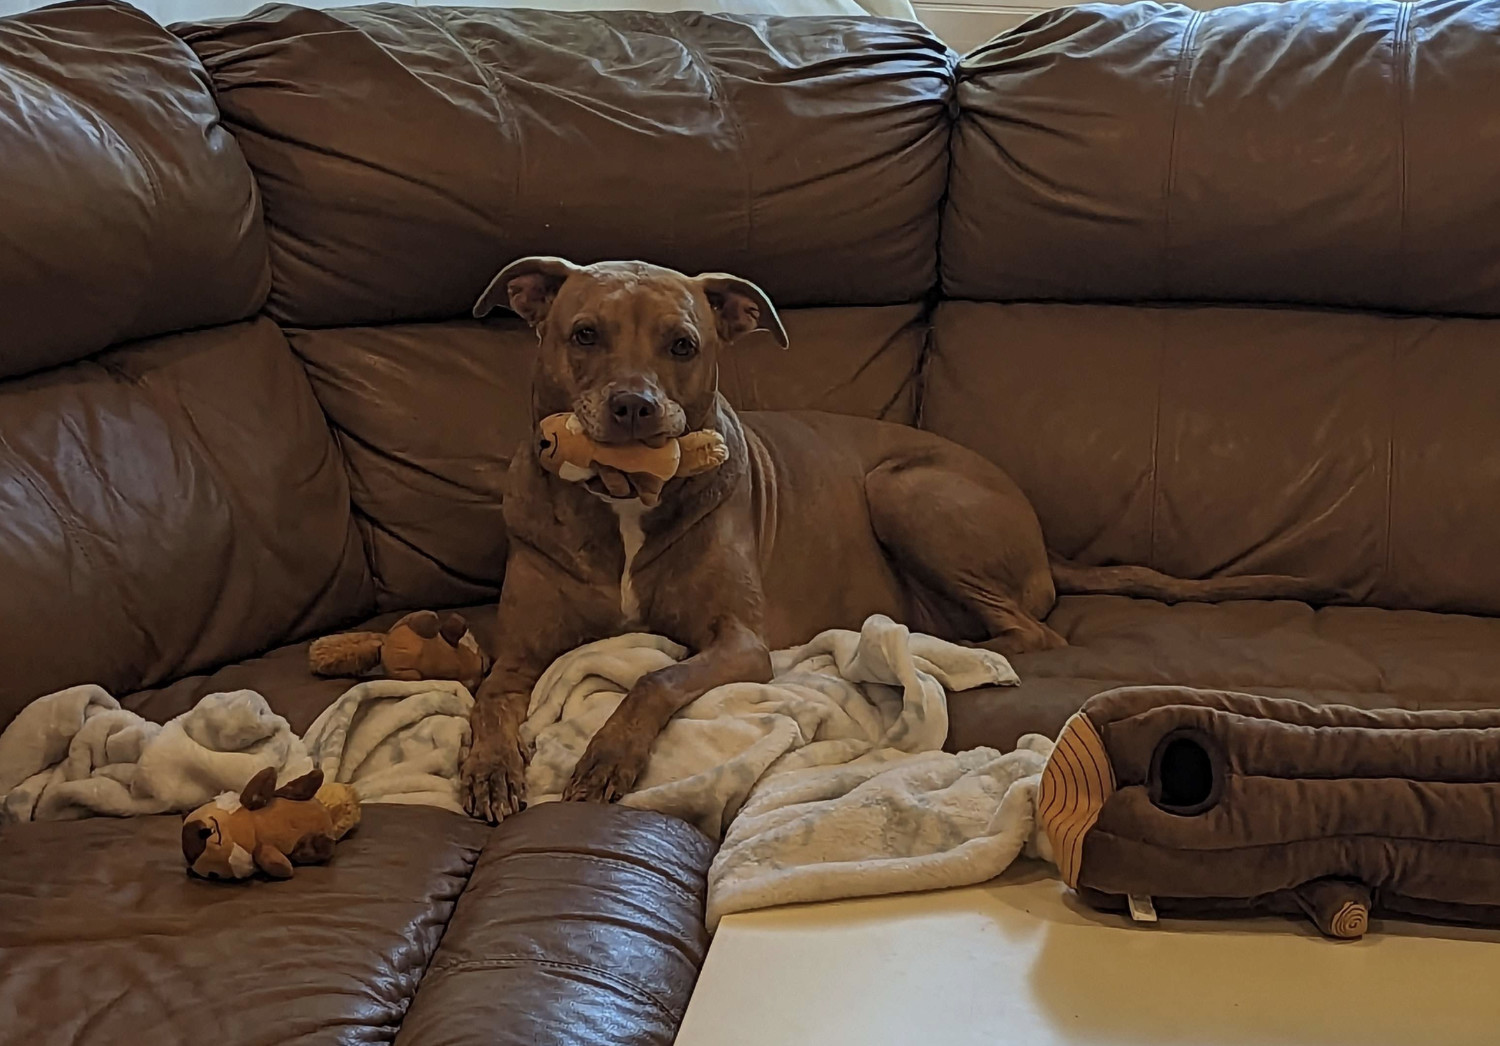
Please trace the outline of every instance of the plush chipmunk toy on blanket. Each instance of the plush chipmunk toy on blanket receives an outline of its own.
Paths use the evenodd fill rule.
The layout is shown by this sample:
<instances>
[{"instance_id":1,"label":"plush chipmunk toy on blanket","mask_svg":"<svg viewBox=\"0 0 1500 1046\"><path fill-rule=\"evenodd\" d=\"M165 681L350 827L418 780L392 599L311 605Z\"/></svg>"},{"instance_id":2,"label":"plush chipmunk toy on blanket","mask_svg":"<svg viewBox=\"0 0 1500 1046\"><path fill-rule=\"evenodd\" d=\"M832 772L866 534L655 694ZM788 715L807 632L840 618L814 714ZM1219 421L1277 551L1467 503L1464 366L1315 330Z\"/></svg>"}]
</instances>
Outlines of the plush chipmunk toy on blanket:
<instances>
[{"instance_id":1,"label":"plush chipmunk toy on blanket","mask_svg":"<svg viewBox=\"0 0 1500 1046\"><path fill-rule=\"evenodd\" d=\"M388 678L409 681L439 679L456 680L474 693L487 674L490 662L461 614L452 612L441 618L429 609L406 614L385 633L371 632L344 633L318 638L309 647L309 667L316 675L358 677L381 669Z\"/></svg>"},{"instance_id":2,"label":"plush chipmunk toy on blanket","mask_svg":"<svg viewBox=\"0 0 1500 1046\"><path fill-rule=\"evenodd\" d=\"M700 430L662 441L658 447L645 443L601 444L587 436L579 419L570 412L545 417L539 425L538 449L541 466L568 482L583 482L597 476L612 496L622 498L636 496L647 509L658 504L664 483L673 478L696 475L717 468L727 460L728 449L720 433L710 430Z\"/></svg>"}]
</instances>

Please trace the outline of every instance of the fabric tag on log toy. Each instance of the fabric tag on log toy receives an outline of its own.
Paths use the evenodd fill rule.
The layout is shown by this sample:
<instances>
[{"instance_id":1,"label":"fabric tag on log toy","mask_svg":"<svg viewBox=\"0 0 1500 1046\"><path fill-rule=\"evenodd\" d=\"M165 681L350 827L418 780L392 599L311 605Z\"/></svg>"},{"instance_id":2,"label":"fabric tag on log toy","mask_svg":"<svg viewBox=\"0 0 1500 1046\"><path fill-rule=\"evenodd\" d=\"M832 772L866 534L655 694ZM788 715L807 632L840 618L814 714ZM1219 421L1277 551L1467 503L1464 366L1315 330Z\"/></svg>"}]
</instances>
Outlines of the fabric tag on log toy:
<instances>
[{"instance_id":1,"label":"fabric tag on log toy","mask_svg":"<svg viewBox=\"0 0 1500 1046\"><path fill-rule=\"evenodd\" d=\"M1129 895L1127 899L1130 917L1134 921L1144 923L1154 923L1158 921L1157 913L1152 900L1149 896L1135 895Z\"/></svg>"}]
</instances>

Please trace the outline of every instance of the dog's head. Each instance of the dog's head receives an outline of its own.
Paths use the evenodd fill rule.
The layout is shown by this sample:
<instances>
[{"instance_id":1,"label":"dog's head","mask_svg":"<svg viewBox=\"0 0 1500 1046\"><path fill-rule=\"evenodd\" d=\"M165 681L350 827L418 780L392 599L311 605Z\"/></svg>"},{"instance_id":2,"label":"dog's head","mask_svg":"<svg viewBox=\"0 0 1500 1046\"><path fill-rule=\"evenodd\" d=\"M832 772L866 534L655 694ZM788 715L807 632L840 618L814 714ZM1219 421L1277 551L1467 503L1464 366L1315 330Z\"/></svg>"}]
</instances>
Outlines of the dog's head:
<instances>
[{"instance_id":1,"label":"dog's head","mask_svg":"<svg viewBox=\"0 0 1500 1046\"><path fill-rule=\"evenodd\" d=\"M769 331L784 348L787 335L767 294L745 279L718 273L693 276L641 262L605 262L581 266L553 257L527 257L511 263L498 273L473 307L475 317L484 317L498 305L508 305L537 331L541 351L532 394L542 415L571 411L580 419L588 436L601 443L652 442L703 427L715 404L719 351L755 328Z\"/></svg>"}]
</instances>

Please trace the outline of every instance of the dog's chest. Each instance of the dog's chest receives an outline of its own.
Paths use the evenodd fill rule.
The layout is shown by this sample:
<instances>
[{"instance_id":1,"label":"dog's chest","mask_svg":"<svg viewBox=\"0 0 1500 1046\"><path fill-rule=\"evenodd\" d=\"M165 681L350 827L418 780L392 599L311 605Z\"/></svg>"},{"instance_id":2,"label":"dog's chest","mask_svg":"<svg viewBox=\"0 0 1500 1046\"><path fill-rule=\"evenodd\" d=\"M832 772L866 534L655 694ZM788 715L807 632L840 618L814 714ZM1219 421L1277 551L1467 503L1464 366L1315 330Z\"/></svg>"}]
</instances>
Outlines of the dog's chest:
<instances>
[{"instance_id":1,"label":"dog's chest","mask_svg":"<svg viewBox=\"0 0 1500 1046\"><path fill-rule=\"evenodd\" d=\"M620 585L620 606L621 614L627 626L634 627L640 625L640 604L633 577L634 561L644 541L642 518L646 510L639 500L610 503L617 517L624 556Z\"/></svg>"}]
</instances>

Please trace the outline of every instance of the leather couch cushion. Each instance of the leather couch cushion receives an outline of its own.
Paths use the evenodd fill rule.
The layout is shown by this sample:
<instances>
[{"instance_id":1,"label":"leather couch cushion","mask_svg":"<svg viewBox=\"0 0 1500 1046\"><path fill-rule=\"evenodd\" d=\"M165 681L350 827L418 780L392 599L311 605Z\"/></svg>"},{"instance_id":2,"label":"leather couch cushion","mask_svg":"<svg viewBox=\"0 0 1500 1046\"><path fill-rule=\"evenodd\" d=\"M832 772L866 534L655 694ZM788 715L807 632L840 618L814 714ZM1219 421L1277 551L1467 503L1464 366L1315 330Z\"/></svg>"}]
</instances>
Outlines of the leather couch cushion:
<instances>
[{"instance_id":1,"label":"leather couch cushion","mask_svg":"<svg viewBox=\"0 0 1500 1046\"><path fill-rule=\"evenodd\" d=\"M362 547L351 523L345 469L305 376L274 324L258 321L142 342L85 362L0 384L0 602L1 727L26 701L74 683L98 683L117 695L250 655L296 636L322 631L371 612L371 587Z\"/></svg>"},{"instance_id":2,"label":"leather couch cushion","mask_svg":"<svg viewBox=\"0 0 1500 1046\"><path fill-rule=\"evenodd\" d=\"M668 1046L673 1042L709 944L703 919L706 874L715 845L685 821L617 806L551 803L536 807L502 823L482 855L398 1037L399 1046L493 1046L568 1043L572 1046Z\"/></svg>"},{"instance_id":3,"label":"leather couch cushion","mask_svg":"<svg viewBox=\"0 0 1500 1046\"><path fill-rule=\"evenodd\" d=\"M943 224L943 282L949 296L993 300L1193 300L1281 302L1491 315L1500 314L1500 225L1492 220L1492 187L1500 177L1500 143L1492 107L1472 103L1487 91L1500 56L1495 7L1487 0L1413 4L1361 1L1232 6L1208 11L1155 3L1095 4L1053 12L993 41L965 58L960 73L952 178Z\"/></svg>"},{"instance_id":4,"label":"leather couch cushion","mask_svg":"<svg viewBox=\"0 0 1500 1046\"><path fill-rule=\"evenodd\" d=\"M116 342L244 318L260 308L270 280L257 191L238 145L222 126L205 72L189 48L142 13L122 3L71 3L0 20L0 284L0 377L25 373L86 357Z\"/></svg>"},{"instance_id":5,"label":"leather couch cushion","mask_svg":"<svg viewBox=\"0 0 1500 1046\"><path fill-rule=\"evenodd\" d=\"M877 308L798 309L781 313L790 345L785 351L764 331L746 337L720 358L720 389L737 410L817 410L911 424L917 420L918 378L928 336L923 307L915 304Z\"/></svg>"},{"instance_id":6,"label":"leather couch cushion","mask_svg":"<svg viewBox=\"0 0 1500 1046\"><path fill-rule=\"evenodd\" d=\"M692 272L722 269L758 281L782 305L877 304L919 300L935 285L938 203L945 189L952 54L914 23L839 17L793 19L615 11L578 13L391 5L321 11L273 4L233 23L175 27L205 61L222 110L266 193L273 272L271 315L294 325L329 326L464 316L495 271L517 256L545 252L584 261L638 257Z\"/></svg>"},{"instance_id":7,"label":"leather couch cushion","mask_svg":"<svg viewBox=\"0 0 1500 1046\"><path fill-rule=\"evenodd\" d=\"M1500 367L1490 320L1391 317L1285 309L1181 308L943 303L937 312L924 401L923 426L982 452L1005 468L1034 502L1050 547L1086 562L1144 564L1181 578L1262 572L1300 576L1343 591L1350 601L1396 608L1500 614L1500 561L1493 536L1500 513L1500 414L1494 407Z\"/></svg>"},{"instance_id":8,"label":"leather couch cushion","mask_svg":"<svg viewBox=\"0 0 1500 1046\"><path fill-rule=\"evenodd\" d=\"M507 550L501 507L510 457L531 434L530 377L536 349L536 337L517 319L294 330L288 334L343 451L357 523L371 560L380 609L393 609L473 603L497 598ZM788 310L782 314L792 347L783 351L770 337L748 336L721 357L720 387L733 404L744 409L822 409L910 423L915 420L917 376L927 335L919 304L886 307Z\"/></svg>"},{"instance_id":9,"label":"leather couch cushion","mask_svg":"<svg viewBox=\"0 0 1500 1046\"><path fill-rule=\"evenodd\" d=\"M491 829L459 815L420 807L369 806L358 829L339 844L330 865L299 868L290 882L213 883L188 877L181 852L180 819L172 816L16 825L0 829L0 1011L6 1015L0 1041L34 1045L202 1042L226 1046L281 1046L294 1042L383 1042L391 1040L441 940L448 918Z\"/></svg>"},{"instance_id":10,"label":"leather couch cushion","mask_svg":"<svg viewBox=\"0 0 1500 1046\"><path fill-rule=\"evenodd\" d=\"M950 751L986 744L1008 750L1022 733L1037 732L1055 738L1066 720L1089 696L1118 686L1153 684L1189 686L1370 708L1475 709L1500 707L1500 619L1359 607L1314 608L1292 601L1168 605L1113 596L1062 598L1048 622L1069 640L1070 647L1012 658L1022 685L954 695L950 702Z\"/></svg>"},{"instance_id":11,"label":"leather couch cushion","mask_svg":"<svg viewBox=\"0 0 1500 1046\"><path fill-rule=\"evenodd\" d=\"M356 519L368 551L380 609L416 608L480 602L497 598L507 552L502 503L509 460L531 430L529 386L536 338L519 320L507 320L485 325L473 322L291 331L290 338L343 452Z\"/></svg>"}]
</instances>

